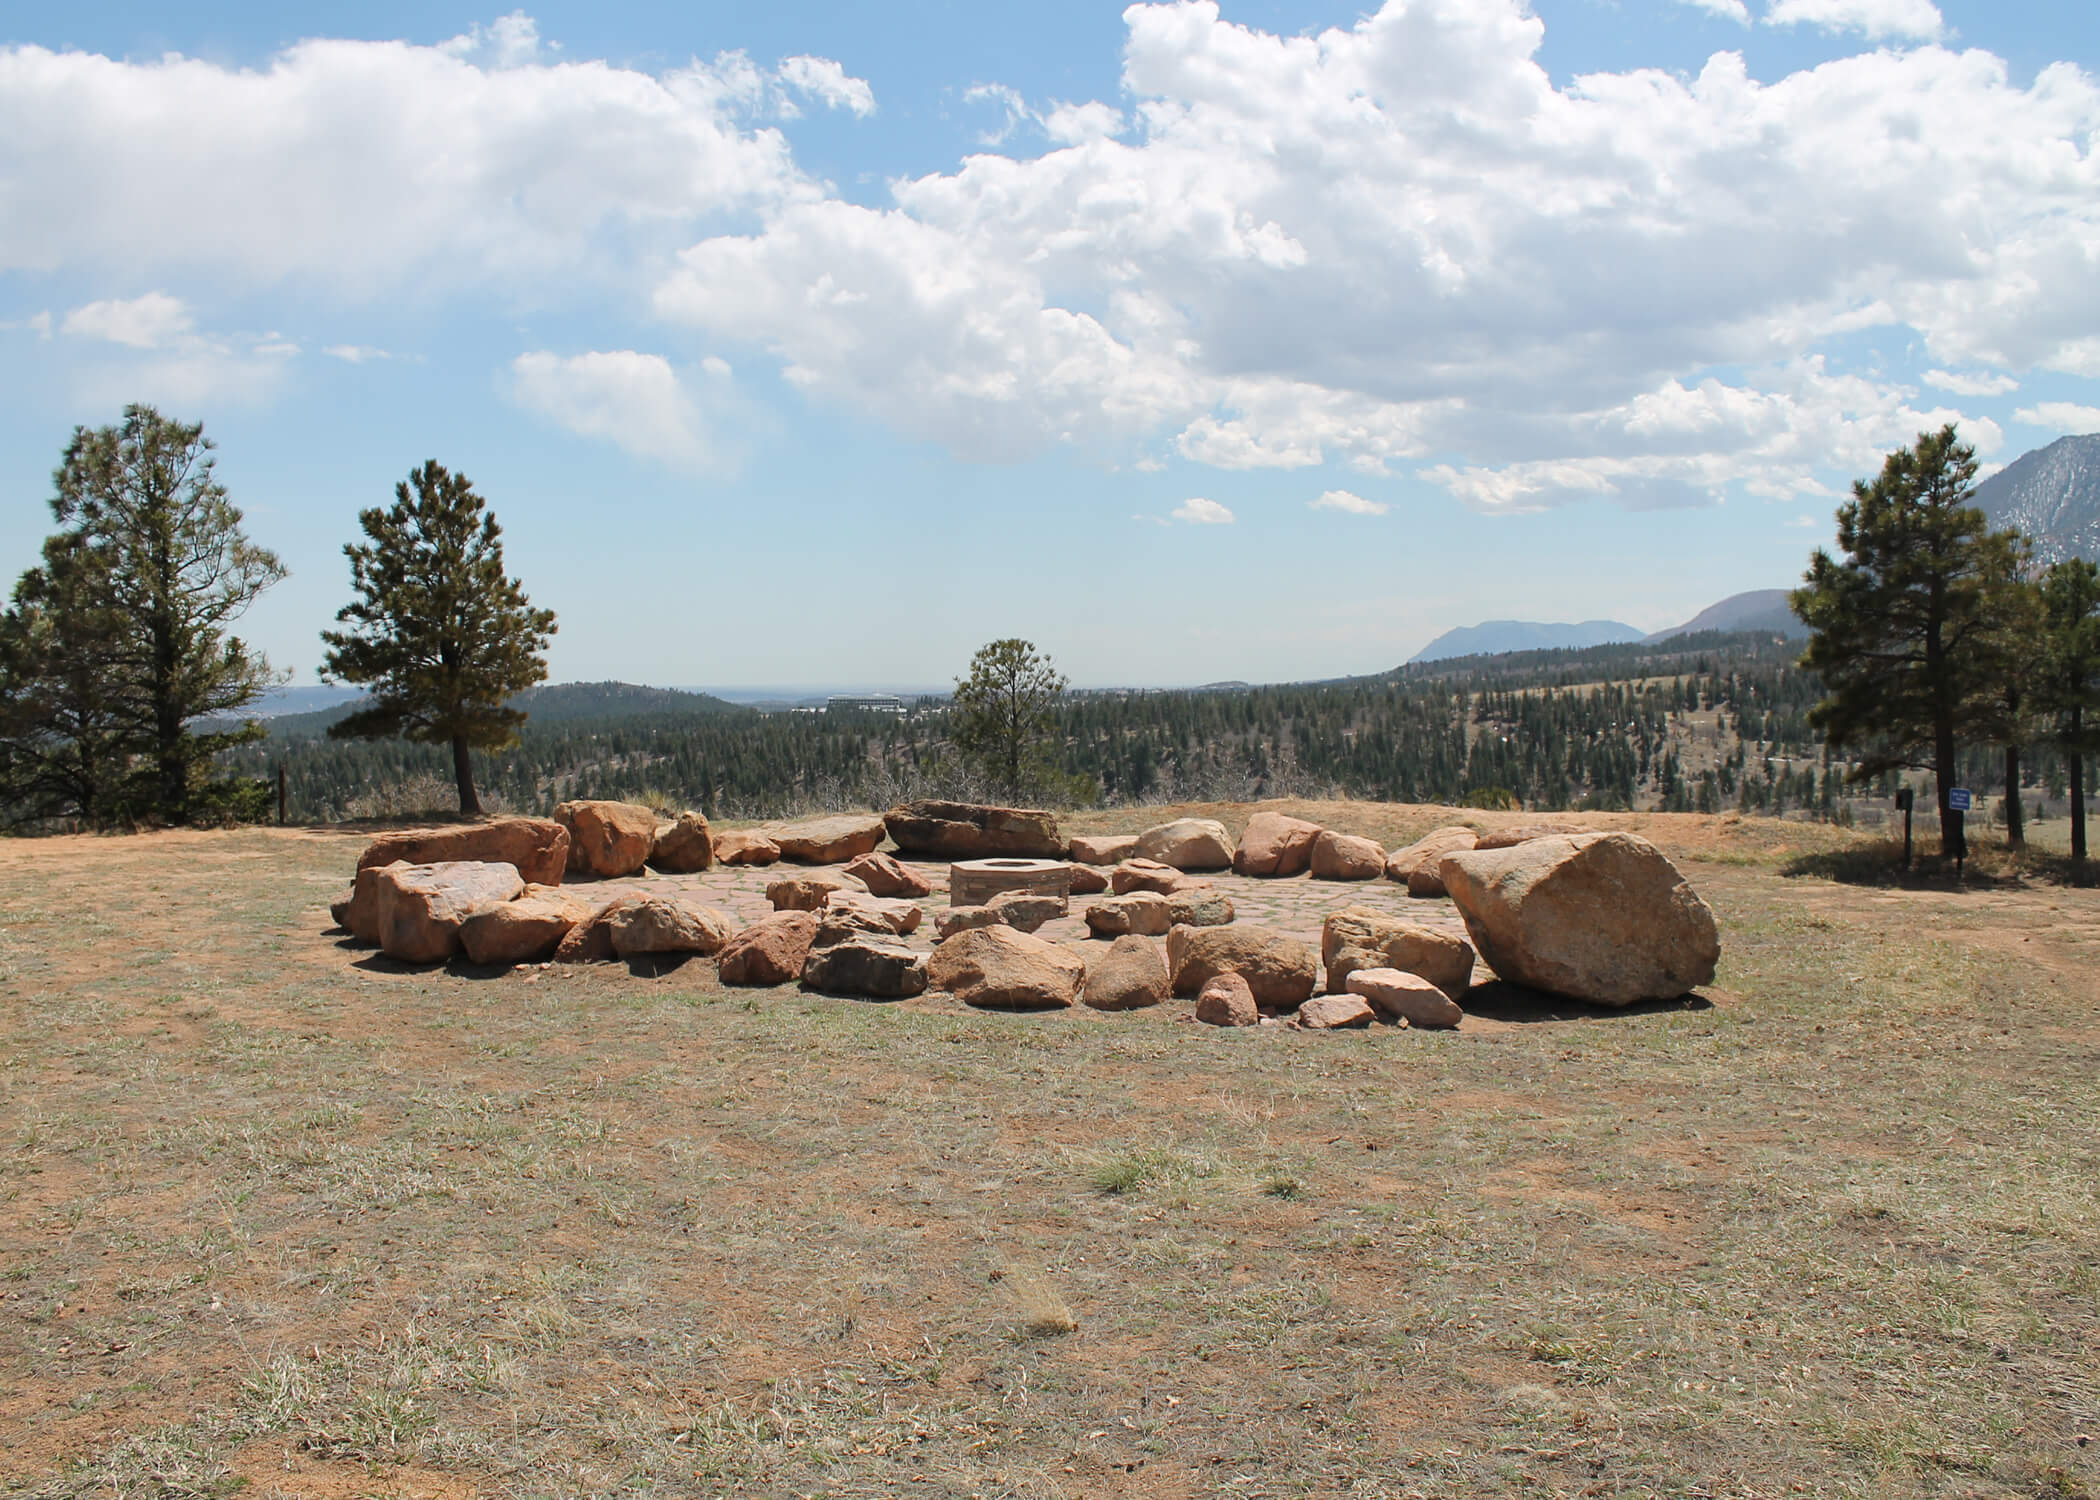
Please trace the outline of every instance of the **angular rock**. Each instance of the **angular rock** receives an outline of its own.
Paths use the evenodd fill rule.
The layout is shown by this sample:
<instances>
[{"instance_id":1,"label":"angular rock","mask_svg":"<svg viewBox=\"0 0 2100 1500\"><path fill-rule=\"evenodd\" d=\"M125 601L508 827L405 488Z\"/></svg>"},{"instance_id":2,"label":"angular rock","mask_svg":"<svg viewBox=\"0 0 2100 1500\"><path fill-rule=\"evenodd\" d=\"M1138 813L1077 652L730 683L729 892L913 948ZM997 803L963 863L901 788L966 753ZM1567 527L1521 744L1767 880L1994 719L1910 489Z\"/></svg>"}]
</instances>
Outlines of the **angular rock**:
<instances>
[{"instance_id":1,"label":"angular rock","mask_svg":"<svg viewBox=\"0 0 2100 1500\"><path fill-rule=\"evenodd\" d=\"M542 818L504 818L485 823L454 828L407 830L383 834L368 845L358 860L357 870L394 863L423 864L458 862L507 863L515 867L525 883L559 885L568 860L569 833L558 821Z\"/></svg>"},{"instance_id":2,"label":"angular rock","mask_svg":"<svg viewBox=\"0 0 2100 1500\"><path fill-rule=\"evenodd\" d=\"M1232 866L1237 874L1255 877L1287 877L1309 869L1313 843L1323 831L1319 825L1275 812L1260 812L1251 818L1242 833Z\"/></svg>"},{"instance_id":3,"label":"angular rock","mask_svg":"<svg viewBox=\"0 0 2100 1500\"><path fill-rule=\"evenodd\" d=\"M764 833L778 848L783 859L803 864L826 864L841 863L874 851L882 841L885 831L884 818L873 814L846 814L791 824L765 827Z\"/></svg>"},{"instance_id":4,"label":"angular rock","mask_svg":"<svg viewBox=\"0 0 2100 1500\"><path fill-rule=\"evenodd\" d=\"M1096 1010L1117 1011L1144 1008L1164 1003L1172 991L1163 954L1157 944L1142 936L1127 935L1116 938L1105 950L1090 955L1086 961L1084 982L1081 997L1084 1004Z\"/></svg>"},{"instance_id":5,"label":"angular rock","mask_svg":"<svg viewBox=\"0 0 2100 1500\"><path fill-rule=\"evenodd\" d=\"M771 838L755 830L736 830L715 833L712 839L715 856L718 862L725 867L760 867L772 865L781 858L781 849Z\"/></svg>"},{"instance_id":6,"label":"angular rock","mask_svg":"<svg viewBox=\"0 0 2100 1500\"><path fill-rule=\"evenodd\" d=\"M869 853L854 858L846 866L842 874L859 880L872 895L879 897L923 898L931 894L931 884L924 876L887 854Z\"/></svg>"},{"instance_id":7,"label":"angular rock","mask_svg":"<svg viewBox=\"0 0 2100 1500\"><path fill-rule=\"evenodd\" d=\"M1321 952L1329 992L1342 992L1346 978L1355 970L1389 968L1420 975L1456 1000L1470 986L1475 957L1472 945L1457 936L1395 917L1368 906L1352 906L1329 915L1323 925Z\"/></svg>"},{"instance_id":8,"label":"angular rock","mask_svg":"<svg viewBox=\"0 0 2100 1500\"><path fill-rule=\"evenodd\" d=\"M1664 855L1645 839L1626 832L1543 836L1509 848L1448 855L1441 864L1442 876L1481 955L1502 979L1602 1005L1623 1007L1645 999L1673 999L1713 979L1721 946L1713 914Z\"/></svg>"},{"instance_id":9,"label":"angular rock","mask_svg":"<svg viewBox=\"0 0 2100 1500\"><path fill-rule=\"evenodd\" d=\"M1000 923L1025 933L1033 933L1049 921L1068 915L1068 902L1059 898L1022 891L1006 891L993 897L984 905L998 915Z\"/></svg>"},{"instance_id":10,"label":"angular rock","mask_svg":"<svg viewBox=\"0 0 2100 1500\"><path fill-rule=\"evenodd\" d=\"M395 861L388 864L364 866L358 870L354 879L352 896L347 903L339 903L341 909L331 905L331 911L338 923L362 943L377 945L380 939L379 902L380 874L384 870L411 865L411 861Z\"/></svg>"},{"instance_id":11,"label":"angular rock","mask_svg":"<svg viewBox=\"0 0 2100 1500\"><path fill-rule=\"evenodd\" d=\"M743 986L773 986L800 980L819 923L816 914L802 911L780 911L754 922L730 939L718 953L719 975L722 983Z\"/></svg>"},{"instance_id":12,"label":"angular rock","mask_svg":"<svg viewBox=\"0 0 2100 1500\"><path fill-rule=\"evenodd\" d=\"M1073 864L1070 868L1069 895L1080 896L1108 892L1110 883L1108 875L1100 870L1084 864Z\"/></svg>"},{"instance_id":13,"label":"angular rock","mask_svg":"<svg viewBox=\"0 0 2100 1500\"><path fill-rule=\"evenodd\" d=\"M899 999L923 993L928 983L928 955L915 952L895 939L860 935L826 946L810 948L801 979L806 988L830 995L878 999Z\"/></svg>"},{"instance_id":14,"label":"angular rock","mask_svg":"<svg viewBox=\"0 0 2100 1500\"><path fill-rule=\"evenodd\" d=\"M1323 830L1314 842L1311 853L1311 872L1315 878L1329 880L1368 880L1382 877L1386 866L1386 852L1375 840Z\"/></svg>"},{"instance_id":15,"label":"angular rock","mask_svg":"<svg viewBox=\"0 0 2100 1500\"><path fill-rule=\"evenodd\" d=\"M1138 836L1134 857L1152 861L1185 871L1209 871L1229 868L1233 861L1234 845L1223 824L1213 819L1184 818L1148 829Z\"/></svg>"},{"instance_id":16,"label":"angular rock","mask_svg":"<svg viewBox=\"0 0 2100 1500\"><path fill-rule=\"evenodd\" d=\"M666 896L651 895L621 907L605 919L613 951L622 959L653 954L717 953L737 930L733 919L717 909Z\"/></svg>"},{"instance_id":17,"label":"angular rock","mask_svg":"<svg viewBox=\"0 0 2100 1500\"><path fill-rule=\"evenodd\" d=\"M1370 1003L1360 996L1352 994L1318 996L1307 1001L1297 1011L1298 1024L1306 1029L1334 1029L1368 1027L1374 1019L1375 1013Z\"/></svg>"},{"instance_id":18,"label":"angular rock","mask_svg":"<svg viewBox=\"0 0 2100 1500\"><path fill-rule=\"evenodd\" d=\"M460 940L467 957L474 963L486 965L538 962L550 958L571 929L591 916L592 903L561 887L529 886L519 898L474 913L460 927Z\"/></svg>"},{"instance_id":19,"label":"angular rock","mask_svg":"<svg viewBox=\"0 0 2100 1500\"><path fill-rule=\"evenodd\" d=\"M959 932L1003 924L999 912L986 905L950 907L936 914L934 924L937 937L945 939Z\"/></svg>"},{"instance_id":20,"label":"angular rock","mask_svg":"<svg viewBox=\"0 0 2100 1500\"><path fill-rule=\"evenodd\" d=\"M1114 865L1133 856L1137 850L1138 834L1117 834L1113 835L1077 835L1071 838L1065 858L1077 864L1105 866Z\"/></svg>"},{"instance_id":21,"label":"angular rock","mask_svg":"<svg viewBox=\"0 0 2100 1500\"><path fill-rule=\"evenodd\" d=\"M1239 924L1205 929L1178 925L1167 934L1168 962L1176 995L1196 995L1210 979L1223 972L1236 972L1246 979L1258 1004L1267 1011L1293 1011L1312 995L1319 976L1318 955L1307 945L1294 938L1258 926Z\"/></svg>"},{"instance_id":22,"label":"angular rock","mask_svg":"<svg viewBox=\"0 0 2100 1500\"><path fill-rule=\"evenodd\" d=\"M1514 847L1542 837L1555 836L1563 832L1548 825L1530 825L1483 832L1477 835L1474 848L1483 851L1494 851Z\"/></svg>"},{"instance_id":23,"label":"angular rock","mask_svg":"<svg viewBox=\"0 0 2100 1500\"><path fill-rule=\"evenodd\" d=\"M1420 975L1393 968L1362 968L1346 975L1345 993L1361 996L1383 1015L1406 1021L1414 1028L1443 1029L1457 1026L1464 1017L1461 1008L1443 989Z\"/></svg>"},{"instance_id":24,"label":"angular rock","mask_svg":"<svg viewBox=\"0 0 2100 1500\"><path fill-rule=\"evenodd\" d=\"M460 927L477 912L515 899L525 888L514 866L507 863L454 862L415 865L396 863L382 868L377 877L378 942L383 952L401 961L422 963L442 961L461 952Z\"/></svg>"},{"instance_id":25,"label":"angular rock","mask_svg":"<svg viewBox=\"0 0 2100 1500\"><path fill-rule=\"evenodd\" d=\"M711 832L706 818L698 812L685 811L671 822L657 826L648 863L659 871L676 874L701 872L710 869L715 861Z\"/></svg>"},{"instance_id":26,"label":"angular rock","mask_svg":"<svg viewBox=\"0 0 2100 1500\"><path fill-rule=\"evenodd\" d=\"M1086 971L1086 962L1066 947L1002 925L965 931L943 941L932 953L927 970L931 984L980 1009L1030 1011L1068 1008L1076 1002Z\"/></svg>"},{"instance_id":27,"label":"angular rock","mask_svg":"<svg viewBox=\"0 0 2100 1500\"><path fill-rule=\"evenodd\" d=\"M853 910L895 935L906 936L917 930L923 919L923 910L909 901L880 899L847 888L830 893L821 910L825 913Z\"/></svg>"},{"instance_id":28,"label":"angular rock","mask_svg":"<svg viewBox=\"0 0 2100 1500\"><path fill-rule=\"evenodd\" d=\"M1226 972L1214 976L1203 985L1197 997L1195 1016L1199 1022L1222 1026L1258 1026L1261 1020L1260 1011L1248 982L1238 973Z\"/></svg>"},{"instance_id":29,"label":"angular rock","mask_svg":"<svg viewBox=\"0 0 2100 1500\"><path fill-rule=\"evenodd\" d=\"M840 881L818 876L789 876L769 882L765 888L767 896L776 911L788 910L813 911L821 909L831 895L844 889Z\"/></svg>"},{"instance_id":30,"label":"angular rock","mask_svg":"<svg viewBox=\"0 0 2100 1500\"><path fill-rule=\"evenodd\" d=\"M623 877L641 871L653 849L658 820L654 810L634 804L603 800L580 800L561 803L554 810L555 819L569 832L568 872L607 878Z\"/></svg>"},{"instance_id":31,"label":"angular rock","mask_svg":"<svg viewBox=\"0 0 2100 1500\"><path fill-rule=\"evenodd\" d=\"M1203 882L1191 882L1177 869L1151 860L1131 859L1119 864L1111 873L1111 885L1116 896L1136 892L1171 893L1189 886L1207 884Z\"/></svg>"},{"instance_id":32,"label":"angular rock","mask_svg":"<svg viewBox=\"0 0 2100 1500\"><path fill-rule=\"evenodd\" d=\"M1092 936L1112 938L1128 935L1162 936L1172 927L1170 899L1155 892L1137 891L1090 904L1082 914Z\"/></svg>"},{"instance_id":33,"label":"angular rock","mask_svg":"<svg viewBox=\"0 0 2100 1500\"><path fill-rule=\"evenodd\" d=\"M1209 889L1184 889L1167 897L1169 925L1184 925L1200 927L1220 926L1232 923L1237 915L1233 902L1223 894Z\"/></svg>"},{"instance_id":34,"label":"angular rock","mask_svg":"<svg viewBox=\"0 0 2100 1500\"><path fill-rule=\"evenodd\" d=\"M1387 878L1405 885L1411 896L1427 898L1446 896L1440 870L1441 860L1446 854L1470 851L1476 847L1477 835L1473 829L1455 825L1437 829L1418 840L1388 855L1386 863Z\"/></svg>"},{"instance_id":35,"label":"angular rock","mask_svg":"<svg viewBox=\"0 0 2100 1500\"><path fill-rule=\"evenodd\" d=\"M600 903L587 918L572 928L557 947L554 957L556 963L605 962L615 958L609 923L613 915L645 899L641 894L627 891Z\"/></svg>"},{"instance_id":36,"label":"angular rock","mask_svg":"<svg viewBox=\"0 0 2100 1500\"><path fill-rule=\"evenodd\" d=\"M923 800L894 807L882 818L892 840L905 855L922 858L956 860L998 857L1061 859L1066 856L1053 813L1043 810Z\"/></svg>"}]
</instances>

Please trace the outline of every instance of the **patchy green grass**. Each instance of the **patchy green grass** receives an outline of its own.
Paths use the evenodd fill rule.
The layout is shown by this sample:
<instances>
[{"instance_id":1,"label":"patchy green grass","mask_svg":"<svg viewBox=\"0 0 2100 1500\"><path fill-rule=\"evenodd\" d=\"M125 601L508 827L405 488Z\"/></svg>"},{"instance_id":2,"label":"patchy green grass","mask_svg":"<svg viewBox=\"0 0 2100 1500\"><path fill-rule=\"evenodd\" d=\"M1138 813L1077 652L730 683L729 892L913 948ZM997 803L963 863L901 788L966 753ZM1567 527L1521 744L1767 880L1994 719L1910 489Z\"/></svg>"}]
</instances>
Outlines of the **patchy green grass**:
<instances>
[{"instance_id":1,"label":"patchy green grass","mask_svg":"<svg viewBox=\"0 0 2100 1500\"><path fill-rule=\"evenodd\" d=\"M0 1492L57 1497L276 1495L1648 1495L2087 1495L2100 1480L2100 1028L2094 1023L2093 898L2082 891L1866 889L1777 873L1791 852L1691 819L1679 855L1721 915L1728 947L1712 1005L1469 1021L1457 1033L1217 1031L1185 1024L1183 1003L1132 1014L977 1015L938 998L876 1007L782 991L721 993L703 965L650 981L616 966L483 977L381 971L319 934L354 840L253 833L4 845L0 855ZM1389 840L1457 813L1345 808Z\"/></svg>"}]
</instances>

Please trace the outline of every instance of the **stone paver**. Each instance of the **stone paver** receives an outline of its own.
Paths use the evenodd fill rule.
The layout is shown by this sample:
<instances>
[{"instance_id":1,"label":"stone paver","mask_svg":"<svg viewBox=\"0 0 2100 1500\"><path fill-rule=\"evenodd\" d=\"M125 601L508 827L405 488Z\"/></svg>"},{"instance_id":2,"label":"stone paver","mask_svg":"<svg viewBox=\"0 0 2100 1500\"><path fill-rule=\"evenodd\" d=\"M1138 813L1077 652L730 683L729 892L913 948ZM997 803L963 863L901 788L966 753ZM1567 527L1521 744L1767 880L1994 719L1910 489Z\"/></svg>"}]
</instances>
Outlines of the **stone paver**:
<instances>
[{"instance_id":1,"label":"stone paver","mask_svg":"<svg viewBox=\"0 0 2100 1500\"><path fill-rule=\"evenodd\" d=\"M1325 916L1341 908L1358 904L1461 937L1466 936L1462 919L1450 900L1410 898L1403 886L1384 880L1344 882L1317 880L1305 875L1279 879L1258 879L1222 872L1199 877L1233 900L1237 922L1267 927L1302 939L1317 949ZM716 868L700 874L667 876L645 871L641 876L603 882L608 892L628 889L673 890L728 912L742 926L773 912L764 887L782 876L782 868ZM918 931L908 940L913 947L928 951L936 944L933 916L948 907L948 864L900 860L929 881L933 893L917 901L927 916ZM1071 945L1084 956L1098 947L1105 950L1108 941L1091 937L1080 914L1095 897L1072 897L1070 915L1046 923L1036 935ZM794 866L793 873L836 875L841 866ZM594 882L574 882L571 888L587 894Z\"/></svg>"}]
</instances>

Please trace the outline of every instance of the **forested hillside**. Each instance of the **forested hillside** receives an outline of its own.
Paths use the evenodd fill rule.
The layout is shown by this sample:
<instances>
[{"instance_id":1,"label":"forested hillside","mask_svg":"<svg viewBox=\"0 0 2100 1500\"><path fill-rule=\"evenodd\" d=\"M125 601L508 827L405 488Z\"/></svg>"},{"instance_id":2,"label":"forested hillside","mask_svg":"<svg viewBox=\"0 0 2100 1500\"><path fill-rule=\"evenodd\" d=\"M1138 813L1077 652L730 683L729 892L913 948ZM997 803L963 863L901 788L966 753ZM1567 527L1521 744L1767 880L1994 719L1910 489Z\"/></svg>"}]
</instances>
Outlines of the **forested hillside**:
<instances>
[{"instance_id":1,"label":"forested hillside","mask_svg":"<svg viewBox=\"0 0 2100 1500\"><path fill-rule=\"evenodd\" d=\"M1304 684L1211 690L1070 693L1057 712L1052 800L1119 803L1326 794L1409 801L1516 803L1531 807L1840 808L1843 796L1805 719L1819 688L1793 664L1799 646L1765 634L1712 635L1411 665L1381 676ZM619 797L695 806L714 816L772 816L843 804L877 805L928 794L982 794L947 744L944 706L930 699L910 715L763 713L695 695L601 683L539 689L517 749L476 760L487 794L512 811L544 811L567 797ZM394 815L444 807L450 774L444 750L397 741L330 741L324 714L276 720L267 740L236 753L239 769L262 777L286 768L292 816L305 820Z\"/></svg>"}]
</instances>

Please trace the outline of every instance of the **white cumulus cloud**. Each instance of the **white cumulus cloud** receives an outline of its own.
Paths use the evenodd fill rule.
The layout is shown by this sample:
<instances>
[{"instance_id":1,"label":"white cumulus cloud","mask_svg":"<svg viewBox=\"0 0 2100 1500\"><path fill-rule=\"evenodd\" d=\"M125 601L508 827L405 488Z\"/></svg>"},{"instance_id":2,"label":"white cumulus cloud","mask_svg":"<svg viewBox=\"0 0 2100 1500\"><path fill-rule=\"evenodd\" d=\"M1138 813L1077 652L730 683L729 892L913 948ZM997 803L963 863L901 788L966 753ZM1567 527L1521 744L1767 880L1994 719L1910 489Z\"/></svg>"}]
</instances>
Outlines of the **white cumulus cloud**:
<instances>
[{"instance_id":1,"label":"white cumulus cloud","mask_svg":"<svg viewBox=\"0 0 2100 1500\"><path fill-rule=\"evenodd\" d=\"M848 110L858 118L875 113L876 103L871 85L864 79L849 76L839 61L803 55L783 59L776 72L783 84L832 108Z\"/></svg>"},{"instance_id":2,"label":"white cumulus cloud","mask_svg":"<svg viewBox=\"0 0 2100 1500\"><path fill-rule=\"evenodd\" d=\"M2011 376L2000 373L1965 373L1932 368L1921 377L1929 385L1956 395L1975 398L2004 395L2019 389L2020 382Z\"/></svg>"},{"instance_id":3,"label":"white cumulus cloud","mask_svg":"<svg viewBox=\"0 0 2100 1500\"><path fill-rule=\"evenodd\" d=\"M1330 490L1323 493L1316 499L1308 503L1310 508L1333 510L1356 515L1377 516L1386 514L1390 508L1388 503L1370 500L1345 490Z\"/></svg>"},{"instance_id":4,"label":"white cumulus cloud","mask_svg":"<svg viewBox=\"0 0 2100 1500\"><path fill-rule=\"evenodd\" d=\"M194 333L194 318L183 300L162 292L153 292L131 299L114 299L91 302L69 312L60 327L65 335L97 339L139 349L159 349L178 342Z\"/></svg>"},{"instance_id":5,"label":"white cumulus cloud","mask_svg":"<svg viewBox=\"0 0 2100 1500\"><path fill-rule=\"evenodd\" d=\"M1750 24L1750 16L1745 0L1676 0L1676 3L1705 11L1720 17L1746 26Z\"/></svg>"},{"instance_id":6,"label":"white cumulus cloud","mask_svg":"<svg viewBox=\"0 0 2100 1500\"><path fill-rule=\"evenodd\" d=\"M611 442L633 455L685 470L709 467L718 457L705 410L668 360L661 355L626 350L592 352L564 357L544 350L521 354L511 364L513 394L520 404L575 434ZM720 385L729 380L730 368L718 359L702 364L703 377Z\"/></svg>"},{"instance_id":7,"label":"white cumulus cloud","mask_svg":"<svg viewBox=\"0 0 2100 1500\"><path fill-rule=\"evenodd\" d=\"M1939 37L1944 27L1943 17L1931 0L1773 0L1764 14L1766 25L1808 25L1830 32L1858 32L1873 40L1892 38L1918 40Z\"/></svg>"},{"instance_id":8,"label":"white cumulus cloud","mask_svg":"<svg viewBox=\"0 0 2100 1500\"><path fill-rule=\"evenodd\" d=\"M1195 524L1215 525L1233 523L1236 519L1234 513L1221 503L1203 497L1193 497L1171 510L1171 514L1175 519Z\"/></svg>"},{"instance_id":9,"label":"white cumulus cloud","mask_svg":"<svg viewBox=\"0 0 2100 1500\"><path fill-rule=\"evenodd\" d=\"M2021 422L2070 434L2100 433L2100 407L2060 401L2044 402L2016 411L2015 419Z\"/></svg>"}]
</instances>

